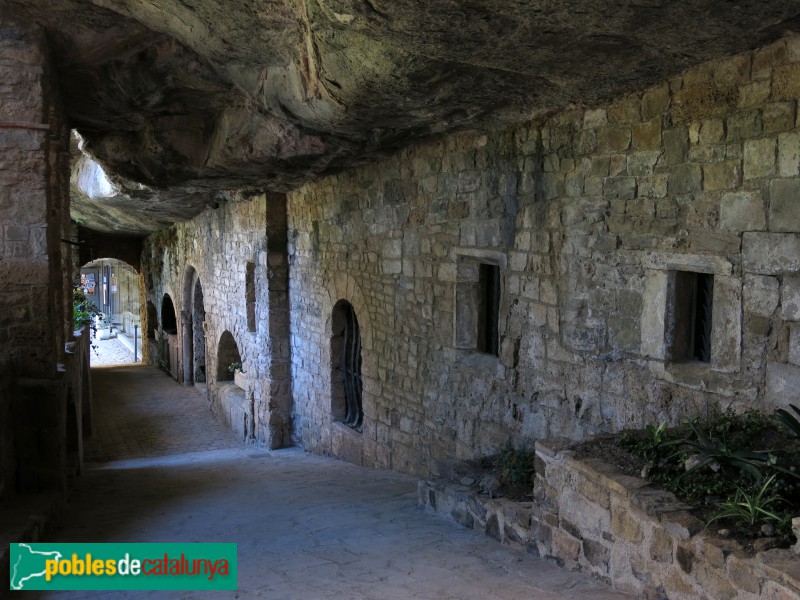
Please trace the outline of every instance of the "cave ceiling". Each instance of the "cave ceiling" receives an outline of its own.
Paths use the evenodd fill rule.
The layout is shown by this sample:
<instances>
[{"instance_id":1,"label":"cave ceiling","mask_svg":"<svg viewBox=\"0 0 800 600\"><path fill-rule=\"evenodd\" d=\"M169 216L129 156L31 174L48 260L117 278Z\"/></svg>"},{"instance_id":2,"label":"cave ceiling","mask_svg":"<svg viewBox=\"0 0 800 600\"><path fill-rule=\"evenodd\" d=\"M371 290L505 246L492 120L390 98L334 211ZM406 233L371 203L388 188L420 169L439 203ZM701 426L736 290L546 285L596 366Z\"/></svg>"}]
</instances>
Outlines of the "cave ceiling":
<instances>
[{"instance_id":1,"label":"cave ceiling","mask_svg":"<svg viewBox=\"0 0 800 600\"><path fill-rule=\"evenodd\" d=\"M287 191L326 175L378 159L420 139L459 129L497 127L575 105L591 106L650 85L695 64L754 48L800 28L800 5L794 0L557 0L0 0L0 16L41 25L47 30L70 125L81 135L83 151L74 144L73 216L85 225L103 231L145 233L199 213L203 208L251 190ZM87 185L94 159L102 166L111 187Z\"/></svg>"}]
</instances>

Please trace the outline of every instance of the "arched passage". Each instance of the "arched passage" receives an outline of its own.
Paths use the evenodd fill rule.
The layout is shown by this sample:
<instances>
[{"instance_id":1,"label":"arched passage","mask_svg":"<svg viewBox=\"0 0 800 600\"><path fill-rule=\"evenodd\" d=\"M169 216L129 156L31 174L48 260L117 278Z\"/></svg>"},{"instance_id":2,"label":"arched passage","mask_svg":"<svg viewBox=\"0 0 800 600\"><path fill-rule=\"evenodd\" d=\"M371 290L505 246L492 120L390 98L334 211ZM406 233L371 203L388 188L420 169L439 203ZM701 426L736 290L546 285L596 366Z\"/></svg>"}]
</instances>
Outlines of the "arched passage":
<instances>
[{"instance_id":1,"label":"arched passage","mask_svg":"<svg viewBox=\"0 0 800 600\"><path fill-rule=\"evenodd\" d=\"M161 329L166 333L172 335L177 335L177 323L176 314L173 302L169 294L165 293L162 300L161 313Z\"/></svg>"},{"instance_id":2,"label":"arched passage","mask_svg":"<svg viewBox=\"0 0 800 600\"><path fill-rule=\"evenodd\" d=\"M158 318L156 306L151 301L147 301L146 306L146 337L149 339L154 339L156 330L158 329Z\"/></svg>"},{"instance_id":3,"label":"arched passage","mask_svg":"<svg viewBox=\"0 0 800 600\"><path fill-rule=\"evenodd\" d=\"M205 364L206 346L204 326L205 320L205 313L202 287L197 271L193 267L187 266L185 275L183 290L183 309L181 314L183 323L182 335L183 347L183 382L188 385L206 382L206 369Z\"/></svg>"},{"instance_id":4,"label":"arched passage","mask_svg":"<svg viewBox=\"0 0 800 600\"><path fill-rule=\"evenodd\" d=\"M206 382L206 346L204 325L205 321L205 314L203 292L199 277L195 283L193 293L192 316L193 356L193 379L195 383L199 383Z\"/></svg>"},{"instance_id":5,"label":"arched passage","mask_svg":"<svg viewBox=\"0 0 800 600\"><path fill-rule=\"evenodd\" d=\"M332 330L331 343L331 418L361 432L363 421L361 365L362 365L360 331L357 318L352 305L345 300L340 300L334 306L331 317Z\"/></svg>"},{"instance_id":6,"label":"arched passage","mask_svg":"<svg viewBox=\"0 0 800 600\"><path fill-rule=\"evenodd\" d=\"M226 330L221 336L219 341L217 353L217 381L232 381L234 378L234 374L229 368L232 363L242 363L242 361L238 346L232 334Z\"/></svg>"}]
</instances>

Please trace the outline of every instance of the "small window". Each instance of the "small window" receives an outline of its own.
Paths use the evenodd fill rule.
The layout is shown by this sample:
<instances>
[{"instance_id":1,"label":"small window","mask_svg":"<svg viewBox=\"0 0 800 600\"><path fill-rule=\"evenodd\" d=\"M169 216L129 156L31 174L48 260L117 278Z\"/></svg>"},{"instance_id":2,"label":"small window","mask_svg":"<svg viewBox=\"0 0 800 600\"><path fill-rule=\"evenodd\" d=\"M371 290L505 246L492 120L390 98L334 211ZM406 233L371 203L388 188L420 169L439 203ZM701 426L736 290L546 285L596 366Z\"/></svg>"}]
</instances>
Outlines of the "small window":
<instances>
[{"instance_id":1,"label":"small window","mask_svg":"<svg viewBox=\"0 0 800 600\"><path fill-rule=\"evenodd\" d=\"M172 300L168 294L164 294L162 301L161 314L161 318L162 330L166 333L173 335L177 335L177 325L176 314Z\"/></svg>"},{"instance_id":2,"label":"small window","mask_svg":"<svg viewBox=\"0 0 800 600\"><path fill-rule=\"evenodd\" d=\"M711 335L714 279L712 274L681 271L671 272L670 291L666 329L668 354L667 359L673 362L692 362L709 363L711 358Z\"/></svg>"},{"instance_id":3,"label":"small window","mask_svg":"<svg viewBox=\"0 0 800 600\"><path fill-rule=\"evenodd\" d=\"M462 259L458 265L458 278L456 289L455 342L456 347L495 356L499 355L499 310L501 285L500 280L500 268L497 264L480 262L472 259Z\"/></svg>"},{"instance_id":4,"label":"small window","mask_svg":"<svg viewBox=\"0 0 800 600\"><path fill-rule=\"evenodd\" d=\"M247 262L246 267L246 299L247 321L248 331L252 332L256 332L256 310L255 269L255 263L251 262Z\"/></svg>"}]
</instances>

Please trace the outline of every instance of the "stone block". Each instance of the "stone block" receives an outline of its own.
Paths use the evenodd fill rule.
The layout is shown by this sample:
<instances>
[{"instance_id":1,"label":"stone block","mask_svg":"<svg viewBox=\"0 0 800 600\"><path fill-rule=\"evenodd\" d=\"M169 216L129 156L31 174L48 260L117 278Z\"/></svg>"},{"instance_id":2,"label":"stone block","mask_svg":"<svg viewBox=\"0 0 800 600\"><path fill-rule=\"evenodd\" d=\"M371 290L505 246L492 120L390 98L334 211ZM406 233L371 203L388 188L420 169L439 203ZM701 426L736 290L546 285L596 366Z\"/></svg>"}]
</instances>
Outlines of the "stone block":
<instances>
[{"instance_id":1,"label":"stone block","mask_svg":"<svg viewBox=\"0 0 800 600\"><path fill-rule=\"evenodd\" d=\"M584 557L591 565L598 568L607 573L609 569L609 564L611 551L606 545L601 542L589 539L583 539L582 544Z\"/></svg>"},{"instance_id":2,"label":"stone block","mask_svg":"<svg viewBox=\"0 0 800 600\"><path fill-rule=\"evenodd\" d=\"M780 301L780 285L778 279L774 277L755 275L746 275L744 279L743 295L744 297L744 309L746 314L750 314L768 318L772 316Z\"/></svg>"},{"instance_id":3,"label":"stone block","mask_svg":"<svg viewBox=\"0 0 800 600\"><path fill-rule=\"evenodd\" d=\"M700 143L712 145L713 144L719 144L723 142L725 131L724 122L720 119L706 119L702 121L699 133L699 139Z\"/></svg>"},{"instance_id":4,"label":"stone block","mask_svg":"<svg viewBox=\"0 0 800 600\"><path fill-rule=\"evenodd\" d=\"M664 161L664 165L676 165L684 162L689 148L688 131L684 126L663 131Z\"/></svg>"},{"instance_id":5,"label":"stone block","mask_svg":"<svg viewBox=\"0 0 800 600\"><path fill-rule=\"evenodd\" d=\"M782 319L790 321L800 321L800 276L788 276L783 278L783 284L781 288L781 295Z\"/></svg>"},{"instance_id":6,"label":"stone block","mask_svg":"<svg viewBox=\"0 0 800 600\"><path fill-rule=\"evenodd\" d=\"M661 132L662 126L660 118L654 118L647 122L634 125L632 131L632 147L635 149L647 149L656 148L661 145Z\"/></svg>"},{"instance_id":7,"label":"stone block","mask_svg":"<svg viewBox=\"0 0 800 600\"><path fill-rule=\"evenodd\" d=\"M741 167L739 161L725 161L723 162L710 163L703 166L703 186L706 191L713 191L733 189L740 185L741 177Z\"/></svg>"},{"instance_id":8,"label":"stone block","mask_svg":"<svg viewBox=\"0 0 800 600\"><path fill-rule=\"evenodd\" d=\"M800 323L791 323L789 326L789 362L796 366L800 366Z\"/></svg>"},{"instance_id":9,"label":"stone block","mask_svg":"<svg viewBox=\"0 0 800 600\"><path fill-rule=\"evenodd\" d=\"M697 85L691 85L674 93L671 110L674 124L686 124L699 119L730 114L739 103L739 89L738 85L716 86L710 83L701 83Z\"/></svg>"},{"instance_id":10,"label":"stone block","mask_svg":"<svg viewBox=\"0 0 800 600\"><path fill-rule=\"evenodd\" d=\"M747 180L775 175L776 169L776 139L772 137L747 140L744 143L744 164L743 168L745 181Z\"/></svg>"},{"instance_id":11,"label":"stone block","mask_svg":"<svg viewBox=\"0 0 800 600\"><path fill-rule=\"evenodd\" d=\"M779 232L800 232L800 180L794 179L775 179L770 184L769 230Z\"/></svg>"},{"instance_id":12,"label":"stone block","mask_svg":"<svg viewBox=\"0 0 800 600\"><path fill-rule=\"evenodd\" d=\"M615 100L607 110L607 117L610 124L617 124L624 125L636 123L641 121L641 99L639 95L630 95L625 97Z\"/></svg>"},{"instance_id":13,"label":"stone block","mask_svg":"<svg viewBox=\"0 0 800 600\"><path fill-rule=\"evenodd\" d=\"M643 119L648 120L661 115L666 112L669 107L670 101L670 94L668 84L663 84L645 92L642 97L641 115Z\"/></svg>"},{"instance_id":14,"label":"stone block","mask_svg":"<svg viewBox=\"0 0 800 600\"><path fill-rule=\"evenodd\" d=\"M783 407L789 404L800 405L800 367L793 365L778 363L768 363L766 374L766 386L765 403L770 407Z\"/></svg>"},{"instance_id":15,"label":"stone block","mask_svg":"<svg viewBox=\"0 0 800 600\"><path fill-rule=\"evenodd\" d=\"M608 116L606 110L602 109L591 109L584 112L583 127L586 128L596 128L604 126L608 123Z\"/></svg>"},{"instance_id":16,"label":"stone block","mask_svg":"<svg viewBox=\"0 0 800 600\"><path fill-rule=\"evenodd\" d=\"M753 138L761 134L762 130L760 111L754 110L752 111L734 114L726 118L727 142L739 142Z\"/></svg>"},{"instance_id":17,"label":"stone block","mask_svg":"<svg viewBox=\"0 0 800 600\"><path fill-rule=\"evenodd\" d=\"M781 233L770 233L744 232L742 245L743 265L746 272L767 275L775 275L800 271L800 238L797 234Z\"/></svg>"},{"instance_id":18,"label":"stone block","mask_svg":"<svg viewBox=\"0 0 800 600\"><path fill-rule=\"evenodd\" d=\"M638 177L645 177L653 174L654 168L660 156L660 152L635 152L628 155L627 160L627 172L629 176Z\"/></svg>"},{"instance_id":19,"label":"stone block","mask_svg":"<svg viewBox=\"0 0 800 600\"><path fill-rule=\"evenodd\" d=\"M631 141L631 129L620 127L605 127L599 130L599 148L601 152L622 152L629 148Z\"/></svg>"},{"instance_id":20,"label":"stone block","mask_svg":"<svg viewBox=\"0 0 800 600\"><path fill-rule=\"evenodd\" d=\"M772 98L779 101L783 100L790 101L800 98L800 63L791 63L784 65L778 66L773 69L772 78Z\"/></svg>"},{"instance_id":21,"label":"stone block","mask_svg":"<svg viewBox=\"0 0 800 600\"><path fill-rule=\"evenodd\" d=\"M714 281L711 345L712 365L715 370L723 372L739 372L741 356L741 322L742 288L741 280L737 277L715 276Z\"/></svg>"},{"instance_id":22,"label":"stone block","mask_svg":"<svg viewBox=\"0 0 800 600\"><path fill-rule=\"evenodd\" d=\"M762 231L766 229L766 221L765 204L760 192L749 191L723 193L720 203L720 228L732 231Z\"/></svg>"},{"instance_id":23,"label":"stone block","mask_svg":"<svg viewBox=\"0 0 800 600\"><path fill-rule=\"evenodd\" d=\"M702 174L700 165L690 163L676 166L670 176L668 184L668 194L688 194L701 191Z\"/></svg>"},{"instance_id":24,"label":"stone block","mask_svg":"<svg viewBox=\"0 0 800 600\"><path fill-rule=\"evenodd\" d=\"M783 177L793 177L800 174L800 132L793 132L778 135L778 174Z\"/></svg>"},{"instance_id":25,"label":"stone block","mask_svg":"<svg viewBox=\"0 0 800 600\"><path fill-rule=\"evenodd\" d=\"M619 538L635 543L641 542L644 537L644 533L638 521L632 517L629 506L619 505L612 510L611 519L611 529L613 534Z\"/></svg>"},{"instance_id":26,"label":"stone block","mask_svg":"<svg viewBox=\"0 0 800 600\"><path fill-rule=\"evenodd\" d=\"M795 107L794 102L778 102L768 104L763 108L762 117L763 130L767 133L785 131L793 129L795 125Z\"/></svg>"},{"instance_id":27,"label":"stone block","mask_svg":"<svg viewBox=\"0 0 800 600\"><path fill-rule=\"evenodd\" d=\"M740 86L739 91L739 100L738 107L743 109L757 107L762 105L769 99L771 92L771 88L769 80L756 81Z\"/></svg>"},{"instance_id":28,"label":"stone block","mask_svg":"<svg viewBox=\"0 0 800 600\"><path fill-rule=\"evenodd\" d=\"M636 197L636 179L633 177L606 177L603 181L603 186L604 196L608 199L630 200Z\"/></svg>"}]
</instances>

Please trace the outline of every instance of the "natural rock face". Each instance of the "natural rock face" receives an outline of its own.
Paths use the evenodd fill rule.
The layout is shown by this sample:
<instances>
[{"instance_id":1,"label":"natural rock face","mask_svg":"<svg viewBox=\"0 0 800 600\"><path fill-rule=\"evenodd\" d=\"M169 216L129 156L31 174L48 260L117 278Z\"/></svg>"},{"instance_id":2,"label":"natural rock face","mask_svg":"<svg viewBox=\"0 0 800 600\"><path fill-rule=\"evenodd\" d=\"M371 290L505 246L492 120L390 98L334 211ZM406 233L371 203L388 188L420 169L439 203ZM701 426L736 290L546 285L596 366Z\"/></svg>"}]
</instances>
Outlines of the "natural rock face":
<instances>
[{"instance_id":1,"label":"natural rock face","mask_svg":"<svg viewBox=\"0 0 800 600\"><path fill-rule=\"evenodd\" d=\"M798 26L796 3L790 0L730 2L719 0L660 2L575 0L561 3L484 0L473 3L357 0L250 0L245 2L160 0L4 0L5 16L38 21L50 31L70 120L86 139L90 150L109 171L156 189L177 188L157 201L166 219L196 215L204 203L184 200L188 192L252 187L284 191L336 170L374 160L416 139L449 130L530 117L574 104L592 105L673 75L689 65L754 47ZM134 232L143 226L118 217L115 228Z\"/></svg>"}]
</instances>

